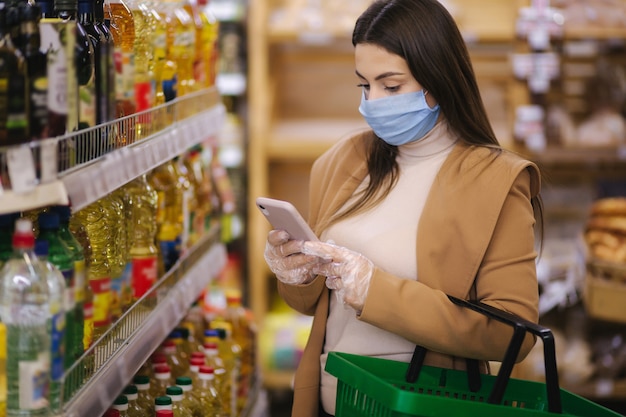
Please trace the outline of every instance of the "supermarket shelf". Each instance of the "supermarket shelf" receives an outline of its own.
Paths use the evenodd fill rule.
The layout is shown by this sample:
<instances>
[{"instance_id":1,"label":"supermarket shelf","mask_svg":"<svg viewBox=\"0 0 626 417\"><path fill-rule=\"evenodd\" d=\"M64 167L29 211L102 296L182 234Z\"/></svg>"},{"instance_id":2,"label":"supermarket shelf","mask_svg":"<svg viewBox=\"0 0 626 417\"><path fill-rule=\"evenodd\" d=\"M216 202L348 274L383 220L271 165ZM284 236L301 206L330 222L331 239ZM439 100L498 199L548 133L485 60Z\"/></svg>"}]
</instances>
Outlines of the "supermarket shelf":
<instances>
[{"instance_id":1,"label":"supermarket shelf","mask_svg":"<svg viewBox=\"0 0 626 417\"><path fill-rule=\"evenodd\" d=\"M540 152L533 152L526 150L520 150L528 158L538 164L541 169L547 173L549 177L554 176L576 178L583 180L590 180L600 175L606 178L623 178L626 173L626 147L580 148L555 147L550 149L550 147Z\"/></svg>"},{"instance_id":2,"label":"supermarket shelf","mask_svg":"<svg viewBox=\"0 0 626 417\"><path fill-rule=\"evenodd\" d=\"M175 100L157 108L65 136L10 148L0 149L0 174L11 173L11 162L15 161L13 172L17 173L11 180L13 188L0 193L0 214L26 210L53 204L72 204L72 209L76 211L104 196L124 184L215 134L224 123L226 111L216 88L211 88ZM74 155L71 162L59 156L60 149L71 149ZM143 137L127 137L134 135L138 125L144 126ZM41 178L36 178L35 165L41 172ZM28 170L21 168L26 165L23 160L34 168ZM101 140L116 136L116 140ZM36 180L40 185L29 186Z\"/></svg>"},{"instance_id":3,"label":"supermarket shelf","mask_svg":"<svg viewBox=\"0 0 626 417\"><path fill-rule=\"evenodd\" d=\"M319 156L342 138L349 136L359 131L366 129L367 125L363 119L299 119L295 120L286 120L275 124L270 134L271 139L267 144L267 152L269 160L313 160Z\"/></svg>"},{"instance_id":4,"label":"supermarket shelf","mask_svg":"<svg viewBox=\"0 0 626 417\"><path fill-rule=\"evenodd\" d=\"M600 40L606 40L617 39L622 40L626 38L626 28L622 27L606 27L584 26L568 26L567 23L564 27L564 39L571 40L578 39L583 40L587 39Z\"/></svg>"},{"instance_id":5,"label":"supermarket shelf","mask_svg":"<svg viewBox=\"0 0 626 417\"><path fill-rule=\"evenodd\" d=\"M83 356L65 375L65 385L76 380L75 376L87 369L94 368L93 375L87 379L76 393L63 407L61 416L68 417L99 416L105 412L143 364L177 324L183 319L189 307L195 301L202 291L225 266L227 257L227 249L219 240L219 227L215 227L182 259L143 297L128 310Z\"/></svg>"}]
</instances>

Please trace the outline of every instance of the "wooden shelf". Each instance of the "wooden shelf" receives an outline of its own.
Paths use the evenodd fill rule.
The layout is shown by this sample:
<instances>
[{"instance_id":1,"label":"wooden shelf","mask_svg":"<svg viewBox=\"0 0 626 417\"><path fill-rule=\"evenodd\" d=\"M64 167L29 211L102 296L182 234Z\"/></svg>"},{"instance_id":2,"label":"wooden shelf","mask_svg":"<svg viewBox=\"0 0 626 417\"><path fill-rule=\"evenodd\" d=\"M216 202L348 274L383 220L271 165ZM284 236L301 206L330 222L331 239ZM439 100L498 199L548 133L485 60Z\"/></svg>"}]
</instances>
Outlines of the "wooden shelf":
<instances>
[{"instance_id":1,"label":"wooden shelf","mask_svg":"<svg viewBox=\"0 0 626 417\"><path fill-rule=\"evenodd\" d=\"M621 40L626 39L626 27L605 27L583 26L568 27L566 23L564 27L564 40L586 39L601 40L619 39Z\"/></svg>"},{"instance_id":2,"label":"wooden shelf","mask_svg":"<svg viewBox=\"0 0 626 417\"><path fill-rule=\"evenodd\" d=\"M270 131L270 139L267 143L267 157L272 160L300 160L311 161L318 157L335 143L342 138L367 128L366 122L362 119L300 119L296 120L285 120L274 124Z\"/></svg>"}]
</instances>

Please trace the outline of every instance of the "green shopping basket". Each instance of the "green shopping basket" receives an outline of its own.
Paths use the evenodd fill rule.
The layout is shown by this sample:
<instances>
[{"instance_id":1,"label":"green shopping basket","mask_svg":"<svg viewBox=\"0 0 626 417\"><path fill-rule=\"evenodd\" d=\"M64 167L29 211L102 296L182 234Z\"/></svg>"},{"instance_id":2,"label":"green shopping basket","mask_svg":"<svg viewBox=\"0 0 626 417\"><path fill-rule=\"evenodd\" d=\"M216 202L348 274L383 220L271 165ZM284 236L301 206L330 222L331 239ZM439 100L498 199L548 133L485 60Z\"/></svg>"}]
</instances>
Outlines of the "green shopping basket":
<instances>
[{"instance_id":1,"label":"green shopping basket","mask_svg":"<svg viewBox=\"0 0 626 417\"><path fill-rule=\"evenodd\" d=\"M550 330L479 302L471 302L448 296L455 304L466 307L513 326L514 331L498 375L480 375L475 372L446 369L422 365L426 350L418 345L411 363L408 363L337 352L329 352L325 370L338 379L335 417L491 417L542 416L558 414L577 417L609 417L622 415L559 387L553 336ZM534 333L543 341L546 383L510 378L511 372L527 330Z\"/></svg>"}]
</instances>

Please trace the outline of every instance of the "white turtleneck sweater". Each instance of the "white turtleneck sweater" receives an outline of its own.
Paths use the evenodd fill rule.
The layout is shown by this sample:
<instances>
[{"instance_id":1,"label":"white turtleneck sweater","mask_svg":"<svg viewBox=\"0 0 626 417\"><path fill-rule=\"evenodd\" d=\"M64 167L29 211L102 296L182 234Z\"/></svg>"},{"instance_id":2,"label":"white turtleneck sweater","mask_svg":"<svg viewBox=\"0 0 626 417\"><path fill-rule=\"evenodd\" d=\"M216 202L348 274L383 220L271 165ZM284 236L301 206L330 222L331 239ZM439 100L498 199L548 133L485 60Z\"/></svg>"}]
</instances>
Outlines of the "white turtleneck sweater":
<instances>
[{"instance_id":1,"label":"white turtleneck sweater","mask_svg":"<svg viewBox=\"0 0 626 417\"><path fill-rule=\"evenodd\" d=\"M344 246L367 257L379 268L403 279L417 280L416 239L419 220L432 184L440 168L456 142L456 137L450 133L446 122L442 119L422 140L400 146L397 159L399 166L399 177L396 185L381 203L369 210L332 225L321 236L323 241L331 240L339 246ZM325 344L321 359L321 399L324 410L331 415L335 415L336 378L324 371L328 352L337 351L408 362L411 358L415 345L399 336L358 320L354 310L336 299L335 294L331 292L329 317L327 322ZM370 181L368 176L361 185L361 189Z\"/></svg>"}]
</instances>

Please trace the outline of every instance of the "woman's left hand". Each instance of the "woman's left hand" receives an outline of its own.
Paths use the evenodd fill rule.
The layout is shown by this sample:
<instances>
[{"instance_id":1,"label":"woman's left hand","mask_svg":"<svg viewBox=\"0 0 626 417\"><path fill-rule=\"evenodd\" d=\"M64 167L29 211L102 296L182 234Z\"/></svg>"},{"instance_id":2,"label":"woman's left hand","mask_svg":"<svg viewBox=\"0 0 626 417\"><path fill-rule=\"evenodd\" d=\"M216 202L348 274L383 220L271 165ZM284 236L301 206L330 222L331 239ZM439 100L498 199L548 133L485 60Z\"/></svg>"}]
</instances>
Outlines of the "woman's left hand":
<instances>
[{"instance_id":1,"label":"woman's left hand","mask_svg":"<svg viewBox=\"0 0 626 417\"><path fill-rule=\"evenodd\" d=\"M331 262L324 264L315 265L315 273L326 276L326 286L330 289L336 291L339 298L346 304L356 310L358 314L362 311L369 286L370 281L374 271L374 265L369 259L362 255L346 248L329 243L317 241L306 241L303 246L303 253L328 259L332 258Z\"/></svg>"}]
</instances>

